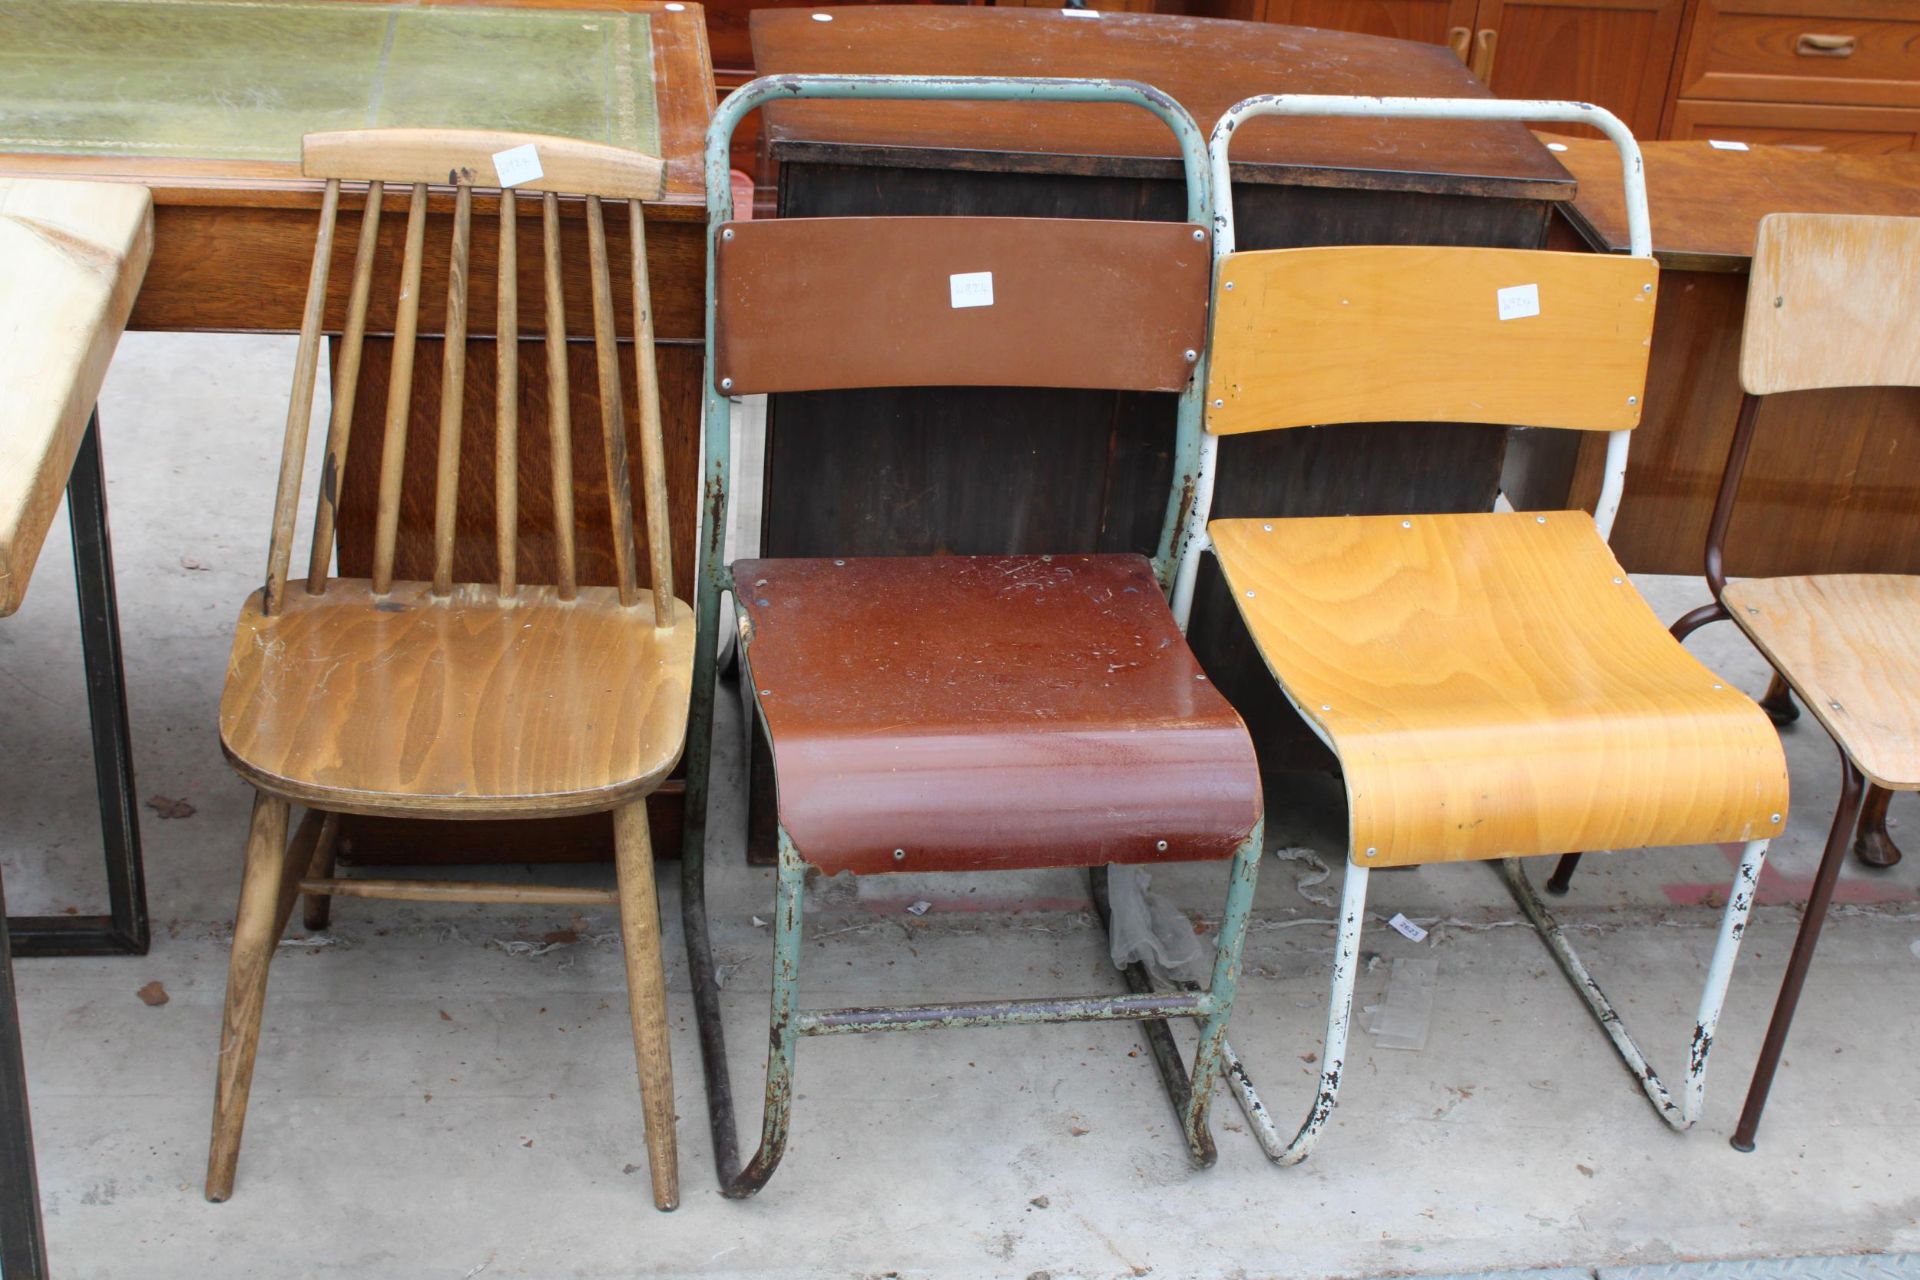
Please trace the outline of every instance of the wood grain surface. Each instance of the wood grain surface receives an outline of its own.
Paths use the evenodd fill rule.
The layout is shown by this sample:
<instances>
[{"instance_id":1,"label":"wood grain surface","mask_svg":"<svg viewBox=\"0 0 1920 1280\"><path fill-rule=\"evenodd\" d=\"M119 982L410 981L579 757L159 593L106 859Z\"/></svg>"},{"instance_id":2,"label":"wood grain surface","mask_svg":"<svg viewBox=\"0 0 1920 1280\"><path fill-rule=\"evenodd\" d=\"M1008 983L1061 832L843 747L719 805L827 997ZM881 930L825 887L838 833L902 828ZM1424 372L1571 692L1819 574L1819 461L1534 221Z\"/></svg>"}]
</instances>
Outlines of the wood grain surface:
<instances>
[{"instance_id":1,"label":"wood grain surface","mask_svg":"<svg viewBox=\"0 0 1920 1280\"><path fill-rule=\"evenodd\" d=\"M1684 651L1636 592L1583 512L1213 521L1211 535L1234 598L1274 676L1338 755L1349 797L1351 857L1371 866L1768 838L1783 830L1789 782L1778 734L1755 704Z\"/></svg>"},{"instance_id":2,"label":"wood grain surface","mask_svg":"<svg viewBox=\"0 0 1920 1280\"><path fill-rule=\"evenodd\" d=\"M1638 425L1654 316L1656 266L1646 259L1486 248L1355 246L1240 252L1220 265L1205 419L1210 432L1227 434L1334 423L1386 421L1497 423L1607 431ZM1502 293L1531 299L1515 313L1502 312Z\"/></svg>"},{"instance_id":3,"label":"wood grain surface","mask_svg":"<svg viewBox=\"0 0 1920 1280\"><path fill-rule=\"evenodd\" d=\"M1729 613L1797 692L1804 703L1872 783L1891 790L1920 790L1920 578L1903 575L1838 574L1737 580L1728 584L1723 597Z\"/></svg>"},{"instance_id":4,"label":"wood grain surface","mask_svg":"<svg viewBox=\"0 0 1920 1280\"><path fill-rule=\"evenodd\" d=\"M494 588L464 585L438 600L425 582L399 582L387 597L375 597L366 581L335 579L322 596L290 591L283 614L264 617L257 592L240 612L220 714L222 745L240 773L264 789L333 811L503 817L610 809L651 789L679 759L687 710L694 630L690 608L678 602L672 629L657 629L649 597L623 608L614 589L583 587L575 601L562 603L553 588L522 586L519 599L503 606Z\"/></svg>"},{"instance_id":5,"label":"wood grain surface","mask_svg":"<svg viewBox=\"0 0 1920 1280\"><path fill-rule=\"evenodd\" d=\"M422 128L385 128L307 133L302 142L302 172L309 177L473 187L594 195L618 199L658 200L664 193L664 162L651 155L616 146L551 135L495 130L461 130ZM498 169L499 153L533 147L539 174L526 180L504 181Z\"/></svg>"},{"instance_id":6,"label":"wood grain surface","mask_svg":"<svg viewBox=\"0 0 1920 1280\"><path fill-rule=\"evenodd\" d=\"M153 244L151 201L143 187L0 179L0 410L0 618L15 612L21 603L39 552L56 513L108 365L146 271Z\"/></svg>"},{"instance_id":7,"label":"wood grain surface","mask_svg":"<svg viewBox=\"0 0 1920 1280\"><path fill-rule=\"evenodd\" d=\"M785 218L729 224L723 231L716 262L715 375L730 394L870 387L937 386L1006 386L1178 391L1190 382L1198 350L1204 346L1211 242L1204 228L1182 223L1038 218ZM987 277L978 304L958 305L956 279Z\"/></svg>"},{"instance_id":8,"label":"wood grain surface","mask_svg":"<svg viewBox=\"0 0 1920 1280\"><path fill-rule=\"evenodd\" d=\"M1857 155L1758 145L1744 151L1714 148L1708 141L1648 141L1641 142L1655 253L1664 267L1735 272L1747 269L1760 219L1774 212L1831 212L1920 216L1920 154ZM1561 208L1594 249L1621 254L1629 246L1618 152L1607 141L1552 136L1560 162L1579 180L1578 197Z\"/></svg>"},{"instance_id":9,"label":"wood grain surface","mask_svg":"<svg viewBox=\"0 0 1920 1280\"><path fill-rule=\"evenodd\" d=\"M762 74L855 73L1127 78L1154 85L1183 104L1205 132L1234 102L1259 91L1486 98L1485 88L1447 48L1338 31L1143 13L1103 12L1099 19L1064 17L1062 9L892 5L758 10L750 16L755 64ZM1167 127L1141 108L1115 105L784 102L766 108L765 129L775 159L828 161L844 149L850 163L872 163L876 150L925 168L1062 171L1064 157L1087 175L1177 176L1175 140ZM1251 121L1234 140L1236 180L1484 194L1517 199L1567 199L1573 192L1555 159L1517 123L1329 119Z\"/></svg>"},{"instance_id":10,"label":"wood grain surface","mask_svg":"<svg viewBox=\"0 0 1920 1280\"><path fill-rule=\"evenodd\" d=\"M1774 213L1761 221L1750 274L1741 357L1741 382L1754 395L1837 387L1920 387L1920 219L1837 214Z\"/></svg>"}]
</instances>

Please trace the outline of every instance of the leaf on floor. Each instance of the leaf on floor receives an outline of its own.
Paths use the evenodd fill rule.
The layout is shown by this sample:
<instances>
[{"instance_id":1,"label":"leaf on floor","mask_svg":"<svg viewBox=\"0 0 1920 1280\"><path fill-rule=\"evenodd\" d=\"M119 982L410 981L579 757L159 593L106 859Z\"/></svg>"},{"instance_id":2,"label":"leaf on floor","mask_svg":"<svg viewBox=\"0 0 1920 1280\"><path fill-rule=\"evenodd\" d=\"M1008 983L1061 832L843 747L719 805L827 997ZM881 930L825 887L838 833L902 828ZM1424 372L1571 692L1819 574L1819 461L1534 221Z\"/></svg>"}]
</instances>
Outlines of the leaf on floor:
<instances>
[{"instance_id":1,"label":"leaf on floor","mask_svg":"<svg viewBox=\"0 0 1920 1280\"><path fill-rule=\"evenodd\" d=\"M137 990L136 994L141 1001L150 1007L157 1007L169 1003L170 997L162 982L157 979L149 982Z\"/></svg>"},{"instance_id":2,"label":"leaf on floor","mask_svg":"<svg viewBox=\"0 0 1920 1280\"><path fill-rule=\"evenodd\" d=\"M155 811L160 819L182 819L190 817L196 812L196 807L184 799L177 799L156 793L147 799L146 804Z\"/></svg>"}]
</instances>

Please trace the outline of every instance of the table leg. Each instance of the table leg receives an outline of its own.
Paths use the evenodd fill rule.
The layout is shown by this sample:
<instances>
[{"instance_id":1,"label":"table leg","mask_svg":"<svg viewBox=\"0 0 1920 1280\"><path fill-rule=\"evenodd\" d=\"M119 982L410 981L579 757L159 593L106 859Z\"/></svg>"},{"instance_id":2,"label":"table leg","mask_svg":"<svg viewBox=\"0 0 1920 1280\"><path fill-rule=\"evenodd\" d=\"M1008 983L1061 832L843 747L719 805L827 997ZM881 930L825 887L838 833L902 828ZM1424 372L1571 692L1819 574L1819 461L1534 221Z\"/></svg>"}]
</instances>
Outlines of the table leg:
<instances>
[{"instance_id":1,"label":"table leg","mask_svg":"<svg viewBox=\"0 0 1920 1280\"><path fill-rule=\"evenodd\" d=\"M40 1280L48 1273L31 1134L23 1055L4 906L4 889L0 886L0 1272L10 1280Z\"/></svg>"},{"instance_id":2,"label":"table leg","mask_svg":"<svg viewBox=\"0 0 1920 1280\"><path fill-rule=\"evenodd\" d=\"M97 409L81 444L67 487L98 799L103 836L110 915L16 917L8 922L18 956L145 954L151 944L107 513Z\"/></svg>"}]
</instances>

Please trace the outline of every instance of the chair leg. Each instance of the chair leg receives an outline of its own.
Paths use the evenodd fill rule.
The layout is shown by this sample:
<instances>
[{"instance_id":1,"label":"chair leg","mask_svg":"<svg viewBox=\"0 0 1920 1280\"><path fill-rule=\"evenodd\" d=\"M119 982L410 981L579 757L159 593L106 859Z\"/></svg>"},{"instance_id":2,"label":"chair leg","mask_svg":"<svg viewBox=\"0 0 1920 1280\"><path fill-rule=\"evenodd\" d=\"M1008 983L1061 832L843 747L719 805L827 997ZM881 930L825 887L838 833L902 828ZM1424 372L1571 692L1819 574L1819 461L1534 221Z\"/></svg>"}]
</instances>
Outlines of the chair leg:
<instances>
[{"instance_id":1,"label":"chair leg","mask_svg":"<svg viewBox=\"0 0 1920 1280\"><path fill-rule=\"evenodd\" d=\"M676 1119L659 915L645 799L624 806L614 813L616 858L621 924L633 1036L638 1070L654 1202L659 1210L669 1211L679 1206Z\"/></svg>"},{"instance_id":2,"label":"chair leg","mask_svg":"<svg viewBox=\"0 0 1920 1280\"><path fill-rule=\"evenodd\" d=\"M1511 892L1601 1026L1659 1114L1673 1128L1682 1132L1696 1121L1704 1098L1706 1068L1723 1002L1764 862L1768 841L1762 840L1746 844L1721 920L1690 1043L1687 1070L1679 1101L1674 1099L1624 1025L1620 1017L1530 883L1518 859L1505 859L1499 866Z\"/></svg>"},{"instance_id":3,"label":"chair leg","mask_svg":"<svg viewBox=\"0 0 1920 1280\"><path fill-rule=\"evenodd\" d=\"M329 879L334 875L339 816L333 813L325 813L311 860L305 871L306 877L314 879ZM303 911L303 925L310 932L326 931L330 924L331 894L306 894Z\"/></svg>"},{"instance_id":4,"label":"chair leg","mask_svg":"<svg viewBox=\"0 0 1920 1280\"><path fill-rule=\"evenodd\" d=\"M1226 902L1216 944L1215 960L1208 990L1214 1001L1213 1011L1201 1026L1182 1123L1191 1157L1198 1167L1212 1167L1218 1155L1210 1130L1209 1117L1215 1078L1220 1070L1227 1030L1242 965L1244 945L1251 914L1261 857L1264 849L1264 821L1260 821L1237 851L1232 865Z\"/></svg>"},{"instance_id":5,"label":"chair leg","mask_svg":"<svg viewBox=\"0 0 1920 1280\"><path fill-rule=\"evenodd\" d=\"M1776 726L1783 726L1794 722L1799 718L1800 712L1789 685L1783 676L1776 671L1772 675L1768 686L1758 704Z\"/></svg>"},{"instance_id":6,"label":"chair leg","mask_svg":"<svg viewBox=\"0 0 1920 1280\"><path fill-rule=\"evenodd\" d=\"M1869 784L1860 813L1852 852L1862 864L1879 869L1891 868L1901 862L1901 851L1892 839L1887 827L1887 813L1892 793L1885 788Z\"/></svg>"},{"instance_id":7,"label":"chair leg","mask_svg":"<svg viewBox=\"0 0 1920 1280\"><path fill-rule=\"evenodd\" d=\"M746 1199L767 1184L783 1156L788 1134L795 1058L798 1039L799 986L798 975L802 937L805 864L782 828L774 929L773 981L770 1012L769 1041L761 1142L752 1159L738 1174L723 1181L723 1195L733 1199Z\"/></svg>"},{"instance_id":8,"label":"chair leg","mask_svg":"<svg viewBox=\"0 0 1920 1280\"><path fill-rule=\"evenodd\" d=\"M1326 1031L1321 1057L1321 1070L1314 1100L1306 1118L1290 1142L1282 1139L1238 1059L1223 1045L1228 1077L1256 1139L1269 1159L1282 1167L1298 1164L1309 1156L1335 1107L1344 1072L1354 987L1359 959L1369 868L1348 862L1344 881L1338 934L1330 982Z\"/></svg>"},{"instance_id":9,"label":"chair leg","mask_svg":"<svg viewBox=\"0 0 1920 1280\"><path fill-rule=\"evenodd\" d=\"M257 792L253 809L231 956L219 1058L205 1194L210 1202L225 1202L232 1192L266 993L268 968L277 943L284 877L288 874L287 857L288 801Z\"/></svg>"},{"instance_id":10,"label":"chair leg","mask_svg":"<svg viewBox=\"0 0 1920 1280\"><path fill-rule=\"evenodd\" d=\"M1731 1145L1744 1153L1754 1150L1756 1134L1838 878L1861 801L1863 776L1842 752L1842 790L1822 858L1802 919L1779 995Z\"/></svg>"}]
</instances>

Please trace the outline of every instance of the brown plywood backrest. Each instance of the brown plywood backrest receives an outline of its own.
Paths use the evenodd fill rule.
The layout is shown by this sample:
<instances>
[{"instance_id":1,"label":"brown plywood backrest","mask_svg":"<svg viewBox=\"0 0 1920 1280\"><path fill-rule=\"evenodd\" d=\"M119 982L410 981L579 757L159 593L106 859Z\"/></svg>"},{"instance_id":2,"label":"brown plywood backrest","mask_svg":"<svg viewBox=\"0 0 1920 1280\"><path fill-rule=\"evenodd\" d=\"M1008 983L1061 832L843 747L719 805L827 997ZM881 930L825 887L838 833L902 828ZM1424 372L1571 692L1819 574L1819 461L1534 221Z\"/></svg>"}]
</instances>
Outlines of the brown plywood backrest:
<instances>
[{"instance_id":1,"label":"brown plywood backrest","mask_svg":"<svg viewBox=\"0 0 1920 1280\"><path fill-rule=\"evenodd\" d=\"M1741 355L1741 378L1744 389L1754 395L1828 387L1920 385L1920 217L1777 213L1761 220L1752 260Z\"/></svg>"},{"instance_id":2,"label":"brown plywood backrest","mask_svg":"<svg viewBox=\"0 0 1920 1280\"><path fill-rule=\"evenodd\" d=\"M871 217L736 222L723 227L716 257L715 378L727 394L871 387L974 385L1180 391L1187 383L1205 338L1210 243L1202 228L1178 223L1029 218Z\"/></svg>"},{"instance_id":3,"label":"brown plywood backrest","mask_svg":"<svg viewBox=\"0 0 1920 1280\"><path fill-rule=\"evenodd\" d=\"M1608 431L1634 427L1640 419L1657 289L1657 267L1650 259L1522 250L1400 246L1357 246L1240 252L1227 257L1220 267L1206 403L1208 431L1227 434L1333 423L1387 421L1486 423Z\"/></svg>"}]
</instances>

